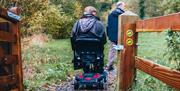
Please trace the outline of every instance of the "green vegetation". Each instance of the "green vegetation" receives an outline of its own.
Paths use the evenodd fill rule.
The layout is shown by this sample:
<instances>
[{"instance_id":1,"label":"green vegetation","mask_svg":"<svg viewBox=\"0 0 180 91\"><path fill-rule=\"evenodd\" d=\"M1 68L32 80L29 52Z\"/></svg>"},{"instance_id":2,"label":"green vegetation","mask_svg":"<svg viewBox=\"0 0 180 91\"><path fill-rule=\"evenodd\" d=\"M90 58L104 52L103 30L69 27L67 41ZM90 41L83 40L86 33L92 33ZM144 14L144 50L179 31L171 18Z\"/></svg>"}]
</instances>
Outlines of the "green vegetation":
<instances>
[{"instance_id":1,"label":"green vegetation","mask_svg":"<svg viewBox=\"0 0 180 91\"><path fill-rule=\"evenodd\" d=\"M138 56L148 59L153 60L157 63L165 66L169 66L167 62L169 62L166 60L168 60L165 56L164 58L164 53L165 53L167 49L166 45L165 34L166 34L165 32L159 33L146 33L148 32L144 33L145 32L139 34L138 45L139 45L138 48Z\"/></svg>"},{"instance_id":2,"label":"green vegetation","mask_svg":"<svg viewBox=\"0 0 180 91\"><path fill-rule=\"evenodd\" d=\"M104 21L106 21L108 12L110 11L111 7L111 5L120 0L0 0L0 7L10 8L10 7L14 6L18 6L21 10L21 14L20 14L22 18L21 25L21 32L23 36L29 36L36 33L46 33L52 35L52 37L58 39L67 38L70 36L70 32L74 22L79 18L80 18L83 12L84 7L88 6L89 5L96 7L100 12L98 15L103 17L100 18ZM179 12L180 10L180 0L121 0L126 2L129 10L140 15L141 18L146 18L158 16L165 15L172 13Z\"/></svg>"},{"instance_id":3,"label":"green vegetation","mask_svg":"<svg viewBox=\"0 0 180 91\"><path fill-rule=\"evenodd\" d=\"M128 10L130 10L139 15L145 16L143 17L145 18L160 16L165 15L173 13L180 12L180 0L121 0L125 2L126 2L128 6ZM145 14L142 14L143 13Z\"/></svg>"},{"instance_id":4,"label":"green vegetation","mask_svg":"<svg viewBox=\"0 0 180 91\"><path fill-rule=\"evenodd\" d=\"M168 30L167 33L167 38L166 36L168 50L166 54L167 56L168 54L168 59L171 64L174 64L174 67L172 67L178 70L180 70L180 32L175 32Z\"/></svg>"},{"instance_id":5,"label":"green vegetation","mask_svg":"<svg viewBox=\"0 0 180 91\"><path fill-rule=\"evenodd\" d=\"M70 78L72 78L74 72L73 69L71 61L72 59L72 52L70 46L70 41L66 40L53 40L48 42L42 47L38 47L40 46L35 45L31 47L26 50L23 50L23 55L22 55L24 62L24 73L25 77L24 82L25 88L29 90L33 90L42 89L43 86L46 85L59 84L63 81L65 81Z\"/></svg>"},{"instance_id":6,"label":"green vegetation","mask_svg":"<svg viewBox=\"0 0 180 91\"><path fill-rule=\"evenodd\" d=\"M167 45L166 37L167 31L160 33L141 33L139 34L138 47L138 56L154 61L154 62L162 65L165 66L172 68L173 68L177 65L174 63L169 64L171 63L168 60L168 55L164 56L164 55L167 51L168 50L166 45ZM164 83L141 71L137 71L137 80L135 88L134 86L134 91L175 91L175 90L165 84Z\"/></svg>"},{"instance_id":7,"label":"green vegetation","mask_svg":"<svg viewBox=\"0 0 180 91\"><path fill-rule=\"evenodd\" d=\"M139 3L139 8L140 6L139 13L141 15L139 15L141 19L143 19L145 15L145 1L144 0L140 0Z\"/></svg>"},{"instance_id":8,"label":"green vegetation","mask_svg":"<svg viewBox=\"0 0 180 91\"><path fill-rule=\"evenodd\" d=\"M23 7L21 15L23 19L22 22L22 26L21 31L22 29L22 35L29 36L27 35L31 35L35 33L44 33L52 35L53 38L65 38L69 37L71 29L73 25L73 24L76 20L76 19L80 17L82 10L81 6L82 6L78 1L72 0L23 0L18 2L19 4L19 6ZM31 3L27 5L27 3Z\"/></svg>"}]
</instances>

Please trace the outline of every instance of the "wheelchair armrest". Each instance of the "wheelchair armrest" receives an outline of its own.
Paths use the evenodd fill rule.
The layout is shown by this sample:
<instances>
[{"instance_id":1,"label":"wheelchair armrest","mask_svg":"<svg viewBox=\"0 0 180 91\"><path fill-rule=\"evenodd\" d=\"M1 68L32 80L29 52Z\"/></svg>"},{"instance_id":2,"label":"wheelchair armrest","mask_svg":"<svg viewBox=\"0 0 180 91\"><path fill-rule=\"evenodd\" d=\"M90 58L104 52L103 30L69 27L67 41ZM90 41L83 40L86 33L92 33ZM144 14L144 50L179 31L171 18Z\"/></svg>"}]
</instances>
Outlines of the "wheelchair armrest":
<instances>
[{"instance_id":1,"label":"wheelchair armrest","mask_svg":"<svg viewBox=\"0 0 180 91\"><path fill-rule=\"evenodd\" d=\"M74 38L72 37L70 37L71 45L72 50L74 51L75 47L74 46Z\"/></svg>"}]
</instances>

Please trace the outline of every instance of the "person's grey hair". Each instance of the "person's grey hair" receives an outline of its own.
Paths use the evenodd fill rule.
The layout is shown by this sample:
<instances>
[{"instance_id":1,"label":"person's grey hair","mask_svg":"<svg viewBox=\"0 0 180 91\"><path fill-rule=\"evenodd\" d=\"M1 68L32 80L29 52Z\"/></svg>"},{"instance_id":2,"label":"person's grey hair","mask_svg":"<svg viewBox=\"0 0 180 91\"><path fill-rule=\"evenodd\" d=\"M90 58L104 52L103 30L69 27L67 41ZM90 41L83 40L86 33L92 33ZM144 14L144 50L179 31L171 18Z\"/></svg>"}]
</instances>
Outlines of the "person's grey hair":
<instances>
[{"instance_id":1,"label":"person's grey hair","mask_svg":"<svg viewBox=\"0 0 180 91\"><path fill-rule=\"evenodd\" d=\"M84 10L84 14L92 14L93 12L97 12L96 8L92 6L87 6Z\"/></svg>"},{"instance_id":2,"label":"person's grey hair","mask_svg":"<svg viewBox=\"0 0 180 91\"><path fill-rule=\"evenodd\" d=\"M116 7L119 8L124 8L125 4L124 2L120 1L116 3Z\"/></svg>"}]
</instances>

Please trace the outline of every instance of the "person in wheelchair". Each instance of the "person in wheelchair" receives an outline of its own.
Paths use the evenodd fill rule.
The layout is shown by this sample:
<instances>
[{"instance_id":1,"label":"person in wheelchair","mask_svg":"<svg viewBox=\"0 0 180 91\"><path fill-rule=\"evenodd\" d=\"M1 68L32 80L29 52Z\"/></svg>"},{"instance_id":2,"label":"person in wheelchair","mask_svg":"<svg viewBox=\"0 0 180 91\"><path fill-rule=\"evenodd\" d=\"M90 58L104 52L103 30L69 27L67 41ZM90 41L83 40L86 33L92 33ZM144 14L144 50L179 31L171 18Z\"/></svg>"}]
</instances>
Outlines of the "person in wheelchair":
<instances>
[{"instance_id":1,"label":"person in wheelchair","mask_svg":"<svg viewBox=\"0 0 180 91\"><path fill-rule=\"evenodd\" d=\"M105 70L103 68L104 64L103 60L104 54L103 55L104 46L105 42L106 44L106 36L103 24L100 20L96 15L97 11L94 7L90 6L89 6L84 9L84 13L82 17L78 20L76 22L73 27L71 35L71 41L72 49L74 53L73 63L74 65L74 69L83 69L85 73L101 73Z\"/></svg>"}]
</instances>

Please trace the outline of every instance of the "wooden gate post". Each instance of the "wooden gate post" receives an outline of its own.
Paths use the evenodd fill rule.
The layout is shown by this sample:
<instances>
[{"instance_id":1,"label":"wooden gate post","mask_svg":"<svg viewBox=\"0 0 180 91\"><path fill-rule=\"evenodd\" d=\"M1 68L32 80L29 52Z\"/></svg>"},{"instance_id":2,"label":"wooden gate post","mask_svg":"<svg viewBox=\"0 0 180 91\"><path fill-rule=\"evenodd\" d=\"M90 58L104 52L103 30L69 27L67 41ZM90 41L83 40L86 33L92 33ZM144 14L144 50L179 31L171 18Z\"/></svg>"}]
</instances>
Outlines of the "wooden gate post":
<instances>
[{"instance_id":1,"label":"wooden gate post","mask_svg":"<svg viewBox=\"0 0 180 91\"><path fill-rule=\"evenodd\" d=\"M19 22L15 23L12 23L12 28L13 30L12 31L14 35L15 35L17 40L16 41L16 42L12 44L12 55L17 55L18 63L18 65L16 65L16 73L18 77L18 81L17 88L19 88L15 90L18 91L24 91L23 86L23 74L22 69L23 71L22 66L21 51L21 42L20 35L19 26ZM19 15L20 11L17 7L14 7L10 9L10 11L18 15Z\"/></svg>"},{"instance_id":2,"label":"wooden gate post","mask_svg":"<svg viewBox=\"0 0 180 91\"><path fill-rule=\"evenodd\" d=\"M119 25L118 40L118 44L124 46L124 48L123 50L118 52L118 77L119 83L118 81L119 90L117 91L127 91L132 86L134 78L135 63L136 47L136 43L135 39L136 35L135 30L136 30L135 23L139 18L138 19L138 15L135 14L130 11L126 11L125 13L119 16Z\"/></svg>"}]
</instances>

